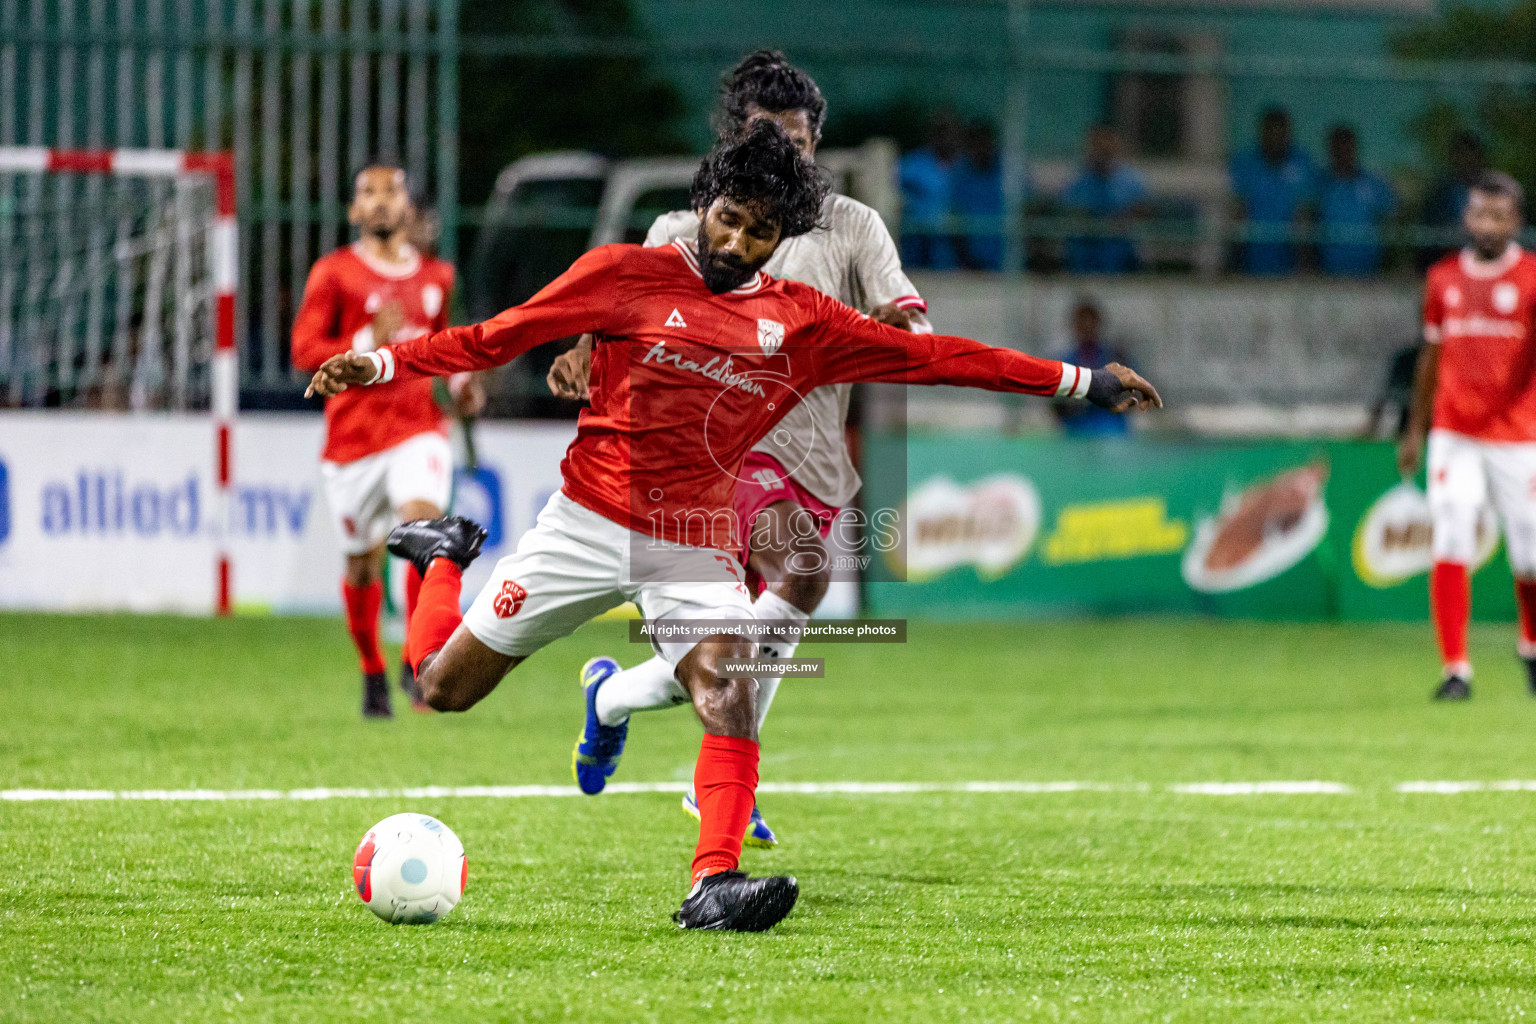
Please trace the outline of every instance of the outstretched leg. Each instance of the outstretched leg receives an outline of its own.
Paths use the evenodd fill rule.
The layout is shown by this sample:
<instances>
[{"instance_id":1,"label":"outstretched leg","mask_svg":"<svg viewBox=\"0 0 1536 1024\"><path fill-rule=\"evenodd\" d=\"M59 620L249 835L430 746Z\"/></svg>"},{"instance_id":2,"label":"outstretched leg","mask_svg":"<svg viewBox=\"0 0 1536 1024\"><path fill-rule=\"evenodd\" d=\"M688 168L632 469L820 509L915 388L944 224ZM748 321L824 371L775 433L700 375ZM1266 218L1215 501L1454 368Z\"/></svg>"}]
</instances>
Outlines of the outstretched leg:
<instances>
[{"instance_id":1,"label":"outstretched leg","mask_svg":"<svg viewBox=\"0 0 1536 1024\"><path fill-rule=\"evenodd\" d=\"M495 651L479 640L463 625L459 608L463 569L477 556L486 532L466 519L451 518L405 523L393 530L389 540L389 551L424 569L416 610L410 624L407 642L419 688L426 703L438 711L465 711L490 692L521 659Z\"/></svg>"},{"instance_id":2,"label":"outstretched leg","mask_svg":"<svg viewBox=\"0 0 1536 1024\"><path fill-rule=\"evenodd\" d=\"M412 562L406 562L404 586L404 620L407 640L401 651L401 662L400 687L411 700L413 708L419 711L427 710L415 682L413 662L409 650L409 625L417 603L422 579L422 572ZM403 501L396 511L401 522L438 519L444 515L443 510L431 501L416 499Z\"/></svg>"}]
</instances>

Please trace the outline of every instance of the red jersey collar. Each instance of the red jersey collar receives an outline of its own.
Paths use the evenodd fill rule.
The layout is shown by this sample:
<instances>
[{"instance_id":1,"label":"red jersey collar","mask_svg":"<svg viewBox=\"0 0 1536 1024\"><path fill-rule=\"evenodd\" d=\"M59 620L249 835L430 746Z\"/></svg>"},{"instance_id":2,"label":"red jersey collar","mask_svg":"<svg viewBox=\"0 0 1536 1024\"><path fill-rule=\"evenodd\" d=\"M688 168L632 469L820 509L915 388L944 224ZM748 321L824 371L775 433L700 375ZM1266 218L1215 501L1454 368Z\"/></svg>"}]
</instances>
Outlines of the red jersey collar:
<instances>
[{"instance_id":1,"label":"red jersey collar","mask_svg":"<svg viewBox=\"0 0 1536 1024\"><path fill-rule=\"evenodd\" d=\"M1517 243L1511 242L1502 255L1491 261L1481 260L1471 248L1463 249L1460 255L1460 265L1463 272L1469 277L1480 279L1493 279L1502 276L1513 268L1523 254L1523 250Z\"/></svg>"},{"instance_id":2,"label":"red jersey collar","mask_svg":"<svg viewBox=\"0 0 1536 1024\"><path fill-rule=\"evenodd\" d=\"M693 273L702 280L703 276L698 263L698 257L692 246L682 239L673 239L670 244L683 256L685 262ZM750 295L760 290L768 284L771 279L761 271L757 271L752 280L728 293L732 295Z\"/></svg>"}]
</instances>

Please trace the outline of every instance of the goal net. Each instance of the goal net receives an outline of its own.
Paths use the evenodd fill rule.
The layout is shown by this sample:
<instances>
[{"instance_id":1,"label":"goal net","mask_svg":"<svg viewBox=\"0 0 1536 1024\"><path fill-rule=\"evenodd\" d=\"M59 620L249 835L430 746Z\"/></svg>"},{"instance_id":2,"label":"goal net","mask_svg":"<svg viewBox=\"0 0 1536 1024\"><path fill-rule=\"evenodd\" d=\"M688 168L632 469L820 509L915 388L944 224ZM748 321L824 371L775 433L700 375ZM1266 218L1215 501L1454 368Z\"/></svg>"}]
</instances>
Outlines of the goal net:
<instances>
[{"instance_id":1,"label":"goal net","mask_svg":"<svg viewBox=\"0 0 1536 1024\"><path fill-rule=\"evenodd\" d=\"M5 406L145 410L209 409L212 404L212 367L218 344L218 301L221 272L218 161L199 170L179 153L60 154L42 150L0 150L0 391Z\"/></svg>"},{"instance_id":2,"label":"goal net","mask_svg":"<svg viewBox=\"0 0 1536 1024\"><path fill-rule=\"evenodd\" d=\"M63 151L31 147L0 147L0 407L138 411L207 411L211 418L215 493L220 507L227 507L231 478L231 431L237 403L234 303L237 253L232 162L228 155L155 150ZM228 612L230 601L229 559L221 536L217 558L217 611Z\"/></svg>"}]
</instances>

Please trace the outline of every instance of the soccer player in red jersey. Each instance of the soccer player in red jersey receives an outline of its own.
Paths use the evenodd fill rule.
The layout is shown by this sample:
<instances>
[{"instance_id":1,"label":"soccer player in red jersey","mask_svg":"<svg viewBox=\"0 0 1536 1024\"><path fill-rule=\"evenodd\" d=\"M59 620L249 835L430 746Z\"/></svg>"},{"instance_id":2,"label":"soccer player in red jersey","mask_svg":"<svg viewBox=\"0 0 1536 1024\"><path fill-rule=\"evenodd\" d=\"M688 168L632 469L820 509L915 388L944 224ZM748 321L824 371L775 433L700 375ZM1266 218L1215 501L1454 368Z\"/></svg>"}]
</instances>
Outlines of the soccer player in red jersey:
<instances>
[{"instance_id":1,"label":"soccer player in red jersey","mask_svg":"<svg viewBox=\"0 0 1536 1024\"><path fill-rule=\"evenodd\" d=\"M830 556L823 541L862 484L848 445L846 425L852 385L844 383L812 390L754 447L738 473L735 510L746 547L738 554L755 594L759 620L783 626L758 636L759 657L789 661L798 647L799 634L824 597L831 581ZM876 211L846 196L830 192L824 203L819 229L781 243L763 269L772 276L803 282L883 323L918 332L930 332L925 303L902 268L896 245ZM655 656L625 670L613 658L593 658L581 671L587 722L573 752L573 774L584 793L599 794L617 768L632 713L689 703L669 661ZM808 162L814 160L826 113L826 101L813 78L776 51L757 51L747 56L723 79L718 119L724 135L738 132L754 120L769 119L781 128ZM586 399L592 336L586 335L577 346L556 359L549 378L552 390L562 397ZM698 212L684 209L658 216L644 242L649 247L698 236ZM755 807L745 844L771 849L779 838ZM782 679L766 676L758 680L758 728L760 733ZM697 818L697 797L691 790L682 797L683 810Z\"/></svg>"},{"instance_id":2,"label":"soccer player in red jersey","mask_svg":"<svg viewBox=\"0 0 1536 1024\"><path fill-rule=\"evenodd\" d=\"M1406 476L1417 472L1427 433L1429 498L1433 526L1432 611L1442 656L1443 677L1435 698L1458 701L1470 697L1471 666L1467 651L1470 598L1469 566L1474 560L1480 514L1490 499L1502 521L1519 604L1520 628L1518 651L1526 663L1531 691L1536 695L1536 258L1515 243L1522 225L1523 189L1512 177L1490 171L1471 188L1463 219L1471 246L1434 264L1428 273L1424 301L1424 347L1419 358L1409 425L1399 449L1399 466Z\"/></svg>"},{"instance_id":3,"label":"soccer player in red jersey","mask_svg":"<svg viewBox=\"0 0 1536 1024\"><path fill-rule=\"evenodd\" d=\"M539 344L591 330L596 336L589 389L591 401L561 467L565 483L460 620L460 572L476 555L485 532L461 518L403 524L391 534L390 548L426 570L408 644L426 700L439 710L467 710L525 658L616 604L634 599L653 627L653 647L673 664L705 729L694 778L701 821L690 890L676 918L684 928L763 930L784 917L799 895L793 877L749 878L736 870L758 783L757 684L729 664L755 655L745 627L756 619L740 562L740 526L732 513L738 473L750 448L814 386L847 381L947 384L1090 400L1118 411L1161 402L1151 385L1121 365L1093 371L955 337L914 334L881 324L803 284L770 278L760 271L780 242L815 228L828 186L777 125L761 120L716 147L694 178L690 205L703 212L697 239L654 248L614 244L590 251L533 298L486 321L360 355L334 356L313 376L317 393L499 365Z\"/></svg>"},{"instance_id":4,"label":"soccer player in red jersey","mask_svg":"<svg viewBox=\"0 0 1536 1024\"><path fill-rule=\"evenodd\" d=\"M364 681L363 714L368 717L389 717L390 699L379 635L384 539L394 520L440 518L450 498L452 462L444 417L435 400L431 377L418 377L371 389L359 389L330 398L325 405L326 437L321 459L326 497L346 554L343 593L348 627L359 654ZM292 365L311 372L337 353L370 351L379 345L407 340L446 328L455 270L447 263L420 253L406 241L414 212L402 168L375 164L357 174L349 218L361 231L359 241L320 258L311 270L292 332ZM462 413L472 415L484 401L477 382L467 375L452 382ZM421 583L415 568L407 568L407 617ZM402 687L414 694L414 682L402 667Z\"/></svg>"}]
</instances>

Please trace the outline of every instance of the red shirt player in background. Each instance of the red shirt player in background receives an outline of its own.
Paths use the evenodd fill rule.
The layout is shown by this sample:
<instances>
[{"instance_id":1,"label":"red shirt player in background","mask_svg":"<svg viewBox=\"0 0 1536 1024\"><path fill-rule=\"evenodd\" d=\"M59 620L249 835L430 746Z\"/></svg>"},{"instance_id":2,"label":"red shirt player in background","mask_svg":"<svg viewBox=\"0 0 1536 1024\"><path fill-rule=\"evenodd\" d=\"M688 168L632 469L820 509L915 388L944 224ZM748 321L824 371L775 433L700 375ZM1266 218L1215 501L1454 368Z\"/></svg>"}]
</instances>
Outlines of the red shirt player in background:
<instances>
[{"instance_id":1,"label":"red shirt player in background","mask_svg":"<svg viewBox=\"0 0 1536 1024\"><path fill-rule=\"evenodd\" d=\"M384 540L394 521L440 518L450 498L452 463L444 416L435 399L432 377L419 377L376 388L352 390L330 398L325 404L326 438L321 458L325 493L346 557L343 592L348 627L358 651L364 680L363 713L366 717L390 717L389 692L379 637ZM357 174L348 220L362 231L359 240L320 259L312 268L292 333L292 364L309 372L337 353L372 351L377 345L403 341L446 328L455 272L451 265L417 251L408 241L415 215L402 168L375 164ZM451 381L461 415L475 415L484 403L477 381L467 376ZM412 612L421 581L414 568L407 568L406 615ZM402 670L401 686L419 703L408 660Z\"/></svg>"},{"instance_id":2,"label":"red shirt player in background","mask_svg":"<svg viewBox=\"0 0 1536 1024\"><path fill-rule=\"evenodd\" d=\"M1515 243L1522 225L1523 190L1506 174L1489 172L1471 188L1463 220L1472 245L1434 265L1428 273L1424 304L1424 347L1418 362L1410 423L1399 450L1399 466L1406 476L1416 472L1428 433L1428 491L1433 527L1432 609L1445 671L1436 699L1459 700L1470 698L1471 665L1466 651L1470 601L1469 566L1474 562L1480 514L1491 500L1503 524L1520 612L1519 654L1526 661L1530 691L1536 695L1536 258Z\"/></svg>"},{"instance_id":3,"label":"red shirt player in background","mask_svg":"<svg viewBox=\"0 0 1536 1024\"><path fill-rule=\"evenodd\" d=\"M384 386L399 378L490 368L543 343L589 331L595 334L589 398L562 466L563 484L460 619L461 570L477 556L485 531L462 517L402 524L389 535L390 551L413 560L425 575L408 643L426 699L440 710L468 710L524 659L616 604L633 599L655 627L652 647L672 665L706 731L693 777L701 822L691 890L675 918L686 928L760 931L772 926L793 908L799 889L793 877L749 878L736 870L758 780L757 684L728 663L754 658L757 616L739 561L741 526L731 513L745 455L813 386L859 380L966 386L1086 399L1117 411L1161 402L1152 386L1121 365L1091 370L955 337L913 334L880 324L806 285L761 274L780 242L816 228L829 185L776 124L764 118L719 143L695 175L689 204L701 213L697 237L654 248L615 244L592 250L530 300L487 321L361 354L334 355L314 376L311 391L344 395L349 385Z\"/></svg>"}]
</instances>

